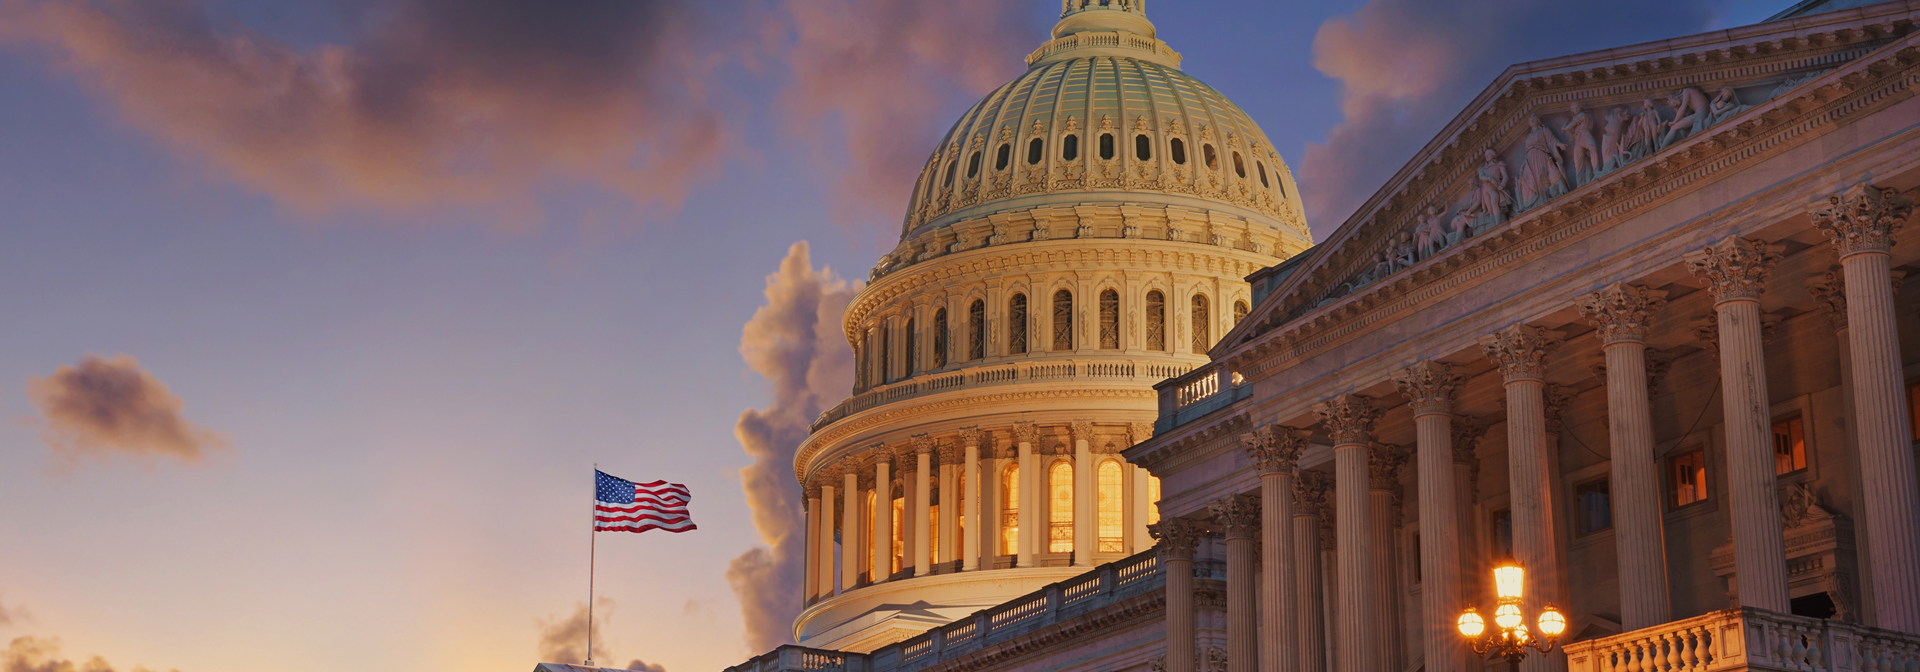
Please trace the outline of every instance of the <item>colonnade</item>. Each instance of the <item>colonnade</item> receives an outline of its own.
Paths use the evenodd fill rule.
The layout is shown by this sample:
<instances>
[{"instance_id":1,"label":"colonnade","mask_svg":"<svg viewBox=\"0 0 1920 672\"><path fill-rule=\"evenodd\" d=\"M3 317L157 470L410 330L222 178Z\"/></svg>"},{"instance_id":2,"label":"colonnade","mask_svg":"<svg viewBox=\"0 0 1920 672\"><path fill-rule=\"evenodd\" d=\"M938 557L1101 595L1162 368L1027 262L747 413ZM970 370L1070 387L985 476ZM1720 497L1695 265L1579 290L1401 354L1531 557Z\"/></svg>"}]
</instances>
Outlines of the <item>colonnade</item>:
<instances>
[{"instance_id":1,"label":"colonnade","mask_svg":"<svg viewBox=\"0 0 1920 672\"><path fill-rule=\"evenodd\" d=\"M1228 669L1238 672L1321 672L1331 652L1336 672L1406 669L1391 653L1402 646L1385 587L1392 585L1381 510L1401 454L1373 439L1383 400L1342 392L1312 407L1334 452L1333 474L1300 469L1297 463L1310 435L1307 429L1270 424L1240 437L1260 475L1258 495L1236 494L1212 503L1203 518L1170 518L1155 527L1167 574L1167 651L1193 650L1191 563L1196 540L1209 529L1226 535ZM1827 282L1828 301L1845 315L1843 338L1863 485L1876 627L1920 634L1920 503L1895 320L1889 238L1913 210L1895 192L1862 184L1834 196L1812 219L1830 239L1841 267ZM1781 255L1778 245L1731 235L1683 256L1684 266L1712 292L1717 328L1738 603L1783 613L1790 612L1759 300ZM1665 293L1630 283L1614 283L1577 299L1574 307L1594 326L1604 349L1611 458L1612 522L1617 542L1622 627L1631 631L1671 621L1661 500L1649 399L1666 362L1647 357L1648 326L1666 304ZM1478 670L1480 664L1450 626L1462 608L1482 598L1481 573L1462 527L1474 510L1477 463L1471 452L1486 424L1453 408L1466 379L1453 365L1424 359L1391 376L1414 416L1420 533L1422 651L1428 672ZM1562 334L1520 323L1480 337L1480 353L1497 367L1503 385L1514 555L1528 570L1524 610L1536 614L1550 600L1565 608L1556 556L1547 434L1557 395L1547 395L1546 369ZM1331 498L1335 565L1322 567L1320 528ZM1191 672L1192 656L1168 654L1168 672ZM1532 655L1531 669L1550 669L1550 658ZM1255 613L1267 615L1256 633Z\"/></svg>"}]
</instances>

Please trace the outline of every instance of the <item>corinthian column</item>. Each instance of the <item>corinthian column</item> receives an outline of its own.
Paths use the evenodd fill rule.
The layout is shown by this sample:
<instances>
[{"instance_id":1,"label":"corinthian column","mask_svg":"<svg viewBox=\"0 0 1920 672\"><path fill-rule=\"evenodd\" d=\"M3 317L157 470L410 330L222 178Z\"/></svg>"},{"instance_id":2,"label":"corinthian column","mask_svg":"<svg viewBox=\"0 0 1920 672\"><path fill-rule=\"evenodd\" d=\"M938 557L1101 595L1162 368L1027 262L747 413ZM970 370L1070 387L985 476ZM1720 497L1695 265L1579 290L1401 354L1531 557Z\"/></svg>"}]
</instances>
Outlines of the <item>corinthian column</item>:
<instances>
[{"instance_id":1,"label":"corinthian column","mask_svg":"<svg viewBox=\"0 0 1920 672\"><path fill-rule=\"evenodd\" d=\"M1314 406L1313 410L1320 417L1332 439L1336 463L1336 521L1335 528L1338 587L1338 672L1374 672L1383 659L1374 614L1369 613L1378 602L1379 587L1371 578L1374 550L1368 530L1371 521L1369 484L1368 447L1374 423L1379 414L1367 396L1344 393Z\"/></svg>"},{"instance_id":2,"label":"corinthian column","mask_svg":"<svg viewBox=\"0 0 1920 672\"><path fill-rule=\"evenodd\" d=\"M1772 445L1770 403L1767 386L1759 296L1774 267L1782 257L1778 246L1732 236L1683 258L1690 272L1709 282L1715 303L1728 458L1728 479L1734 542L1738 598L1741 605L1789 613L1783 539Z\"/></svg>"},{"instance_id":3,"label":"corinthian column","mask_svg":"<svg viewBox=\"0 0 1920 672\"><path fill-rule=\"evenodd\" d=\"M830 466L821 470L818 474L821 507L819 537L816 544L817 554L814 559L814 568L819 597L824 598L835 594L835 579L834 572L836 520L835 511L835 483L839 480L838 468Z\"/></svg>"},{"instance_id":4,"label":"corinthian column","mask_svg":"<svg viewBox=\"0 0 1920 672\"><path fill-rule=\"evenodd\" d=\"M1864 182L1831 196L1826 207L1812 212L1814 223L1829 237L1843 269L1859 453L1873 583L1877 627L1920 634L1920 563L1920 492L1911 451L1913 438L1903 402L1902 365L1889 260L1895 233L1913 213L1913 205L1893 189L1880 189Z\"/></svg>"},{"instance_id":5,"label":"corinthian column","mask_svg":"<svg viewBox=\"0 0 1920 672\"><path fill-rule=\"evenodd\" d=\"M1224 532L1227 558L1227 648L1228 672L1255 672L1258 668L1259 647L1256 641L1257 612L1254 600L1253 579L1255 571L1254 560L1254 537L1261 524L1259 503L1252 495L1235 494L1209 503L1209 510L1214 520Z\"/></svg>"},{"instance_id":6,"label":"corinthian column","mask_svg":"<svg viewBox=\"0 0 1920 672\"><path fill-rule=\"evenodd\" d=\"M980 557L980 540L984 530L980 516L980 494L982 490L979 466L979 450L983 433L976 426L960 429L960 435L963 446L963 496L964 536L961 542L962 571L978 570Z\"/></svg>"},{"instance_id":7,"label":"corinthian column","mask_svg":"<svg viewBox=\"0 0 1920 672\"><path fill-rule=\"evenodd\" d=\"M819 594L818 574L814 564L819 556L819 543L821 524L821 490L819 484L810 482L805 487L805 551L803 557L803 579L804 583L803 594L807 603L811 603Z\"/></svg>"},{"instance_id":8,"label":"corinthian column","mask_svg":"<svg viewBox=\"0 0 1920 672\"><path fill-rule=\"evenodd\" d=\"M1477 449L1487 430L1487 424L1479 418L1462 414L1452 424L1453 472L1458 514L1457 519L1461 532L1458 543L1459 571L1456 576L1458 601L1453 608L1457 610L1468 604L1478 603L1492 593L1481 582L1489 576L1484 558L1489 546L1485 532L1487 520L1481 513L1478 492L1480 465ZM1469 647L1460 644L1457 660L1461 671L1479 670L1482 663Z\"/></svg>"},{"instance_id":9,"label":"corinthian column","mask_svg":"<svg viewBox=\"0 0 1920 672\"><path fill-rule=\"evenodd\" d=\"M1399 590L1392 569L1392 562L1399 470L1406 460L1406 456L1397 445L1375 444L1368 452L1369 515L1368 534L1371 551L1370 563L1364 579L1374 586L1374 602L1366 608L1367 616L1373 623L1373 636L1380 645L1373 654L1372 666L1392 671L1402 669L1405 646L1397 605Z\"/></svg>"},{"instance_id":10,"label":"corinthian column","mask_svg":"<svg viewBox=\"0 0 1920 672\"><path fill-rule=\"evenodd\" d=\"M883 445L877 445L870 456L874 464L873 497L873 527L871 531L871 581L876 584L889 579L892 573L894 528L891 501L891 465L894 458L891 449ZM915 475L923 477L926 471L923 466Z\"/></svg>"},{"instance_id":11,"label":"corinthian column","mask_svg":"<svg viewBox=\"0 0 1920 672\"><path fill-rule=\"evenodd\" d=\"M1615 529L1623 629L1636 630L1666 623L1670 618L1659 478L1654 456L1655 439L1650 416L1650 390L1645 341L1652 315L1665 306L1665 292L1617 282L1585 297L1577 305L1602 340L1605 362L1609 426L1613 524Z\"/></svg>"},{"instance_id":12,"label":"corinthian column","mask_svg":"<svg viewBox=\"0 0 1920 672\"><path fill-rule=\"evenodd\" d=\"M1094 499L1095 468L1090 446L1093 433L1091 421L1075 421L1070 425L1074 443L1073 544L1073 566L1091 567L1096 549L1095 534L1097 527Z\"/></svg>"},{"instance_id":13,"label":"corinthian column","mask_svg":"<svg viewBox=\"0 0 1920 672\"><path fill-rule=\"evenodd\" d=\"M1300 470L1295 482L1293 527L1294 541L1293 610L1296 615L1296 668L1298 672L1326 672L1326 626L1320 541L1323 510L1327 494L1332 486L1332 479L1324 472Z\"/></svg>"},{"instance_id":14,"label":"corinthian column","mask_svg":"<svg viewBox=\"0 0 1920 672\"><path fill-rule=\"evenodd\" d=\"M866 551L860 542L860 526L861 510L859 490L859 470L857 464L850 464L843 472L843 527L841 537L841 592L851 591L859 586L859 557Z\"/></svg>"},{"instance_id":15,"label":"corinthian column","mask_svg":"<svg viewBox=\"0 0 1920 672\"><path fill-rule=\"evenodd\" d=\"M930 572L932 538L928 530L931 493L932 454L935 444L930 435L920 434L912 437L913 442L915 471L912 486L912 506L907 509L910 523L902 525L903 530L909 530L914 576L927 576Z\"/></svg>"},{"instance_id":16,"label":"corinthian column","mask_svg":"<svg viewBox=\"0 0 1920 672\"><path fill-rule=\"evenodd\" d=\"M950 442L941 442L936 449L938 481L938 495L941 505L938 516L938 536L934 545L933 562L943 564L960 557L958 528L959 512L959 488L955 481L960 463L959 448Z\"/></svg>"},{"instance_id":17,"label":"corinthian column","mask_svg":"<svg viewBox=\"0 0 1920 672\"><path fill-rule=\"evenodd\" d=\"M1016 520L1018 528L1016 536L1018 544L1016 555L1016 567L1032 567L1034 562L1036 531L1036 513L1040 495L1036 492L1038 483L1037 464L1032 448L1037 439L1037 429L1031 422L1019 422L1014 424L1013 430L1017 443L1017 461L1018 495Z\"/></svg>"},{"instance_id":18,"label":"corinthian column","mask_svg":"<svg viewBox=\"0 0 1920 672\"><path fill-rule=\"evenodd\" d=\"M1484 354L1498 365L1504 377L1506 393L1511 510L1515 559L1527 569L1523 604L1526 614L1538 614L1559 588L1553 550L1554 534L1549 490L1552 477L1547 454L1544 388L1545 365L1548 354L1559 346L1560 334L1518 324L1478 339ZM1544 656L1532 656L1522 666L1528 672L1550 669Z\"/></svg>"},{"instance_id":19,"label":"corinthian column","mask_svg":"<svg viewBox=\"0 0 1920 672\"><path fill-rule=\"evenodd\" d=\"M1295 584L1295 546L1291 527L1294 523L1294 473L1299 455L1306 445L1306 433L1300 430L1275 424L1241 436L1245 448L1261 472L1261 544L1262 576L1260 613L1263 614L1260 651L1262 672L1295 672L1300 669L1295 652L1299 645L1300 614L1292 595Z\"/></svg>"},{"instance_id":20,"label":"corinthian column","mask_svg":"<svg viewBox=\"0 0 1920 672\"><path fill-rule=\"evenodd\" d=\"M1466 654L1460 640L1443 624L1449 623L1464 603L1460 591L1459 500L1456 496L1451 423L1454 400L1465 380L1448 365L1425 360L1397 373L1393 380L1409 401L1415 420L1417 441L1416 460L1420 530L1421 596L1421 618L1425 625L1422 646L1428 672L1455 672Z\"/></svg>"},{"instance_id":21,"label":"corinthian column","mask_svg":"<svg viewBox=\"0 0 1920 672\"><path fill-rule=\"evenodd\" d=\"M1192 567L1194 551L1206 532L1200 525L1182 518L1167 518L1149 527L1150 534L1158 540L1158 553L1165 577L1166 598L1165 639L1167 672L1194 672L1195 646Z\"/></svg>"}]
</instances>

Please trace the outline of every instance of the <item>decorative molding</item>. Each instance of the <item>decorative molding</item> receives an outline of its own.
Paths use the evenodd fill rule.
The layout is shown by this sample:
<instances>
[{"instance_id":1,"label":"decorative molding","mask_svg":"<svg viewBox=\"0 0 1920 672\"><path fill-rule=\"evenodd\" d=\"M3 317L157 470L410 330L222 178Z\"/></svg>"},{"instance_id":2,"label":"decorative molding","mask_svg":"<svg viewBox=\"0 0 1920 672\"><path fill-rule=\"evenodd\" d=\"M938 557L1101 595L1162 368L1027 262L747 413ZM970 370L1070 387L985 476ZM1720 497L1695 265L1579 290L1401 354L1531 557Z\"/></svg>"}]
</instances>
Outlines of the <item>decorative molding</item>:
<instances>
[{"instance_id":1,"label":"decorative molding","mask_svg":"<svg viewBox=\"0 0 1920 672\"><path fill-rule=\"evenodd\" d=\"M1830 324L1836 332L1848 330L1847 306L1843 268L1831 265L1824 273L1813 275L1807 282L1806 287L1828 318Z\"/></svg>"},{"instance_id":2,"label":"decorative molding","mask_svg":"<svg viewBox=\"0 0 1920 672\"><path fill-rule=\"evenodd\" d=\"M1895 242L1895 235L1913 213L1914 204L1895 188L1878 188L1864 180L1827 197L1827 206L1813 209L1808 213L1814 225L1827 236L1838 257L1843 259L1854 254L1871 252L1888 253Z\"/></svg>"},{"instance_id":3,"label":"decorative molding","mask_svg":"<svg viewBox=\"0 0 1920 672\"><path fill-rule=\"evenodd\" d=\"M1543 408L1545 428L1549 434L1556 434L1563 430L1564 414L1568 407L1576 400L1578 393L1572 386L1550 383L1545 385L1543 392Z\"/></svg>"},{"instance_id":4,"label":"decorative molding","mask_svg":"<svg viewBox=\"0 0 1920 672\"><path fill-rule=\"evenodd\" d=\"M978 448L984 448L991 447L983 445L983 438L986 433L977 426L961 427L958 432L962 445Z\"/></svg>"},{"instance_id":5,"label":"decorative molding","mask_svg":"<svg viewBox=\"0 0 1920 672\"><path fill-rule=\"evenodd\" d=\"M1227 539L1255 539L1261 531L1261 505L1258 497L1250 494L1236 493L1207 503L1208 510L1214 522L1218 524Z\"/></svg>"},{"instance_id":6,"label":"decorative molding","mask_svg":"<svg viewBox=\"0 0 1920 672\"><path fill-rule=\"evenodd\" d=\"M1527 380L1544 380L1547 356L1561 345L1561 332L1541 329L1518 323L1507 328L1479 338L1478 342L1485 356L1497 364L1507 382Z\"/></svg>"},{"instance_id":7,"label":"decorative molding","mask_svg":"<svg viewBox=\"0 0 1920 672\"><path fill-rule=\"evenodd\" d=\"M1708 283L1716 304L1738 300L1758 301L1774 268L1783 258L1781 246L1736 236L1729 236L1716 243L1683 256L1683 262L1690 273Z\"/></svg>"},{"instance_id":8,"label":"decorative molding","mask_svg":"<svg viewBox=\"0 0 1920 672\"><path fill-rule=\"evenodd\" d=\"M1319 516L1327 505L1326 501L1333 488L1333 477L1324 471L1308 470L1300 470L1294 482L1294 512L1296 516Z\"/></svg>"},{"instance_id":9,"label":"decorative molding","mask_svg":"<svg viewBox=\"0 0 1920 672\"><path fill-rule=\"evenodd\" d=\"M1128 424L1128 433L1129 439L1132 445L1137 445L1146 441L1153 436L1153 431L1154 423L1150 422L1136 422Z\"/></svg>"},{"instance_id":10,"label":"decorative molding","mask_svg":"<svg viewBox=\"0 0 1920 672\"><path fill-rule=\"evenodd\" d=\"M921 433L910 436L913 450L917 454L930 454L936 447L936 442L928 433Z\"/></svg>"},{"instance_id":11,"label":"decorative molding","mask_svg":"<svg viewBox=\"0 0 1920 672\"><path fill-rule=\"evenodd\" d=\"M1274 424L1241 435L1242 444L1250 458L1254 460L1262 474L1291 474L1296 468L1298 459L1308 443L1308 434L1305 430Z\"/></svg>"},{"instance_id":12,"label":"decorative molding","mask_svg":"<svg viewBox=\"0 0 1920 672\"><path fill-rule=\"evenodd\" d=\"M1174 560L1192 561L1194 552L1200 541L1206 537L1206 531L1204 526L1189 519L1177 517L1169 517L1148 526L1149 533L1157 542L1156 546L1162 563Z\"/></svg>"},{"instance_id":13,"label":"decorative molding","mask_svg":"<svg viewBox=\"0 0 1920 672\"><path fill-rule=\"evenodd\" d=\"M1343 393L1313 405L1312 410L1322 421L1335 446L1350 445L1367 446L1370 442L1370 438L1375 422L1382 413L1373 406L1371 397L1350 393Z\"/></svg>"},{"instance_id":14,"label":"decorative molding","mask_svg":"<svg viewBox=\"0 0 1920 672\"><path fill-rule=\"evenodd\" d=\"M1604 344L1623 343L1644 343L1649 332L1652 316L1666 305L1666 292L1624 283L1616 282L1592 293L1581 299L1577 306L1585 318L1596 327L1596 334Z\"/></svg>"},{"instance_id":15,"label":"decorative molding","mask_svg":"<svg viewBox=\"0 0 1920 672\"><path fill-rule=\"evenodd\" d=\"M1012 427L1012 432L1015 437L1015 442L1028 444L1030 445L1038 443L1038 430L1033 422L1015 422Z\"/></svg>"},{"instance_id":16,"label":"decorative molding","mask_svg":"<svg viewBox=\"0 0 1920 672\"><path fill-rule=\"evenodd\" d=\"M1370 490L1389 491L1398 489L1399 485L1398 481L1400 469L1409 459L1409 452L1396 444L1376 443L1368 452L1368 464L1369 484Z\"/></svg>"},{"instance_id":17,"label":"decorative molding","mask_svg":"<svg viewBox=\"0 0 1920 672\"><path fill-rule=\"evenodd\" d=\"M1070 431L1074 441L1078 442L1083 441L1091 442L1093 438L1094 434L1093 426L1091 421L1081 420L1076 420L1069 423Z\"/></svg>"},{"instance_id":18,"label":"decorative molding","mask_svg":"<svg viewBox=\"0 0 1920 672\"><path fill-rule=\"evenodd\" d=\"M1394 373L1391 378L1403 395L1407 396L1415 417L1432 414L1450 414L1459 390L1466 383L1466 378L1456 372L1456 367L1443 363L1430 360L1424 360Z\"/></svg>"}]
</instances>

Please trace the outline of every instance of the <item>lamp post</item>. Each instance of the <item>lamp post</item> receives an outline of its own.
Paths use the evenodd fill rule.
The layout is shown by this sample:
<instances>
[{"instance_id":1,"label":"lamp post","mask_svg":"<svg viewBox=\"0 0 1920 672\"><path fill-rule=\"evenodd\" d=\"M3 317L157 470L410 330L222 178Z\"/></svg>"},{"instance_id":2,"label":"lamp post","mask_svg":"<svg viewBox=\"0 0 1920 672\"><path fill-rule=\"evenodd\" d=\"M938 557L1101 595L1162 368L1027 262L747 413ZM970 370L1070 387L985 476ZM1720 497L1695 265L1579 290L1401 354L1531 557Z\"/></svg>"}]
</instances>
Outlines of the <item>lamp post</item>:
<instances>
[{"instance_id":1,"label":"lamp post","mask_svg":"<svg viewBox=\"0 0 1920 672\"><path fill-rule=\"evenodd\" d=\"M1470 605L1458 618L1457 627L1462 636L1468 639L1475 653L1507 659L1510 670L1517 671L1530 646L1543 654L1550 651L1567 626L1566 618L1551 605L1546 606L1538 617L1538 638L1527 625L1520 605L1524 587L1524 568L1510 559L1493 569L1497 596L1493 630L1489 629L1480 614Z\"/></svg>"}]
</instances>

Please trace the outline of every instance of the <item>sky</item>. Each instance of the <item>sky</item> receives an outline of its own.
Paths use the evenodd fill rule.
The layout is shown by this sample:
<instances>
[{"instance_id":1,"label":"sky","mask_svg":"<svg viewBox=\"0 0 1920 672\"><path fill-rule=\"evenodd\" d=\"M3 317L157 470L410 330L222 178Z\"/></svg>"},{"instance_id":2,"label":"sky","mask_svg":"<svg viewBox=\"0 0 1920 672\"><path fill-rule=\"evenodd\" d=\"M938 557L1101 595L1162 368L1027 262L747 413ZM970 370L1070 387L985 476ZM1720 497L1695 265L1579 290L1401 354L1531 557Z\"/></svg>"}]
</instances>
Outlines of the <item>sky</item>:
<instances>
[{"instance_id":1,"label":"sky","mask_svg":"<svg viewBox=\"0 0 1920 672\"><path fill-rule=\"evenodd\" d=\"M979 96L1017 74L1059 12L1052 0L492 0L0 0L0 643L0 672L403 669L520 672L540 661L583 657L592 469L689 485L698 532L599 535L595 659L631 669L720 670L781 642L797 604L797 496L789 459L809 420L844 397L852 380L837 317L876 257L892 248L913 174L945 128ZM1752 23L1790 4L1785 0L1323 0L1155 0L1148 13L1190 73L1231 97L1260 124L1301 181L1310 224L1323 237L1508 64Z\"/></svg>"}]
</instances>

